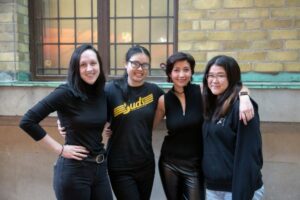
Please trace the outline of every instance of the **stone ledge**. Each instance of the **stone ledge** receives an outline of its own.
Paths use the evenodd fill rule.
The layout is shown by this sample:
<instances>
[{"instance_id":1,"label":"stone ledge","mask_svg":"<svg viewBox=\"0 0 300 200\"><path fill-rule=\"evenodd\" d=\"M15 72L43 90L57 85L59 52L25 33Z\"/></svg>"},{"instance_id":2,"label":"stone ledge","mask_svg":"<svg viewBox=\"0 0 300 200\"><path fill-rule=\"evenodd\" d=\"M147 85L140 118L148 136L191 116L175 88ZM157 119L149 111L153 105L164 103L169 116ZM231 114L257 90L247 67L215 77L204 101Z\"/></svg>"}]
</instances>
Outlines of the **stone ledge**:
<instances>
[{"instance_id":1,"label":"stone ledge","mask_svg":"<svg viewBox=\"0 0 300 200\"><path fill-rule=\"evenodd\" d=\"M262 89L300 89L300 82L255 82L245 81L244 84L245 85L249 88ZM27 81L23 81L25 82L19 81L9 81L7 82L0 82L0 87L47 87L54 88L63 83L65 82L47 82ZM155 83L163 89L167 89L171 88L172 84L171 83L163 82L152 82ZM200 81L195 81L193 82L200 85Z\"/></svg>"}]
</instances>

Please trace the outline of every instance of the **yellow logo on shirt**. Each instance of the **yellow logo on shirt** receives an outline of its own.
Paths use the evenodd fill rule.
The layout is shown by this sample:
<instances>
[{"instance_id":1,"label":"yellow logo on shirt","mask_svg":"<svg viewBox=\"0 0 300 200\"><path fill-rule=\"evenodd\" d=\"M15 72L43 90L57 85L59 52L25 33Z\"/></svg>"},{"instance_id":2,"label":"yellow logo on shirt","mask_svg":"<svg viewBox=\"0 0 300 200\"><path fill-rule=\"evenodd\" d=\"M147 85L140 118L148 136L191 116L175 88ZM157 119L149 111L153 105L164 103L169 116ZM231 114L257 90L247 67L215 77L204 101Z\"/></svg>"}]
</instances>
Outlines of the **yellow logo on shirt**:
<instances>
[{"instance_id":1,"label":"yellow logo on shirt","mask_svg":"<svg viewBox=\"0 0 300 200\"><path fill-rule=\"evenodd\" d=\"M153 94L149 94L148 96L143 97L139 97L139 99L135 102L131 103L128 105L125 103L124 103L121 105L114 108L114 117L118 117L117 116L122 114L124 115L130 113L131 111L139 109L153 102Z\"/></svg>"}]
</instances>

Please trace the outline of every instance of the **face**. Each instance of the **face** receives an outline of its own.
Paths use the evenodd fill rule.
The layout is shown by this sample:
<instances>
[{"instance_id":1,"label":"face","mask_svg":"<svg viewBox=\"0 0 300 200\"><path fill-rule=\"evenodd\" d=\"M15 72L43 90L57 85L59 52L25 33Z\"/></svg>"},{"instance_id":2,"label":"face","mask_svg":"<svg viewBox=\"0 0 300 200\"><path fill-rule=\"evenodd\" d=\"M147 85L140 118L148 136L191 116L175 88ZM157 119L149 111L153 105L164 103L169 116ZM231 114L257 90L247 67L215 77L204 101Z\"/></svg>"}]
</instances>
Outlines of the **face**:
<instances>
[{"instance_id":1,"label":"face","mask_svg":"<svg viewBox=\"0 0 300 200\"><path fill-rule=\"evenodd\" d=\"M216 65L212 65L207 75L208 88L209 88L214 95L220 95L225 92L226 89L228 88L229 84L227 77L227 75L223 67Z\"/></svg>"},{"instance_id":2,"label":"face","mask_svg":"<svg viewBox=\"0 0 300 200\"><path fill-rule=\"evenodd\" d=\"M96 53L92 50L88 49L81 54L80 61L80 76L83 81L90 85L93 85L96 81L98 78L100 74L100 66Z\"/></svg>"},{"instance_id":3,"label":"face","mask_svg":"<svg viewBox=\"0 0 300 200\"><path fill-rule=\"evenodd\" d=\"M131 86L139 86L143 85L144 81L148 74L148 69L150 64L149 57L146 55L142 53L138 53L138 54L133 55L130 59L126 64L126 68L128 76L128 84Z\"/></svg>"},{"instance_id":4,"label":"face","mask_svg":"<svg viewBox=\"0 0 300 200\"><path fill-rule=\"evenodd\" d=\"M178 61L175 63L171 72L170 75L169 75L174 85L175 89L180 89L187 85L191 80L192 75L192 71L189 63L187 63L189 62L185 60L183 61ZM182 90L178 90L176 91L180 91Z\"/></svg>"}]
</instances>

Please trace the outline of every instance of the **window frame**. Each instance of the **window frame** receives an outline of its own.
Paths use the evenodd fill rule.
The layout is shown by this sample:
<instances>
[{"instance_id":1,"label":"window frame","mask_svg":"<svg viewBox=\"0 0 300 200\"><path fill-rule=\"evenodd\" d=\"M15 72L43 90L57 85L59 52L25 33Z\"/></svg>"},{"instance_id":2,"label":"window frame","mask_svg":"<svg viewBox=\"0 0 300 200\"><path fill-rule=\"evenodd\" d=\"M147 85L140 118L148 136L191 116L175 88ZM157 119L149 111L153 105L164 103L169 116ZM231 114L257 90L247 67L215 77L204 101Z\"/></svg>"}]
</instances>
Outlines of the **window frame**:
<instances>
[{"instance_id":1,"label":"window frame","mask_svg":"<svg viewBox=\"0 0 300 200\"><path fill-rule=\"evenodd\" d=\"M110 0L97 0L98 24L98 38L97 47L100 55L102 59L103 68L104 72L108 79L114 79L120 76L114 75L109 75L110 67L111 69L110 62L110 8ZM28 0L29 26L30 33L29 38L30 46L29 44L30 54L30 67L31 79L35 81L60 81L66 79L66 75L38 75L36 71L38 62L36 59L36 56L34 52L38 52L39 48L35 44L35 37L36 39L40 28L35 22L35 17L40 9L35 8L35 0ZM174 7L174 21L173 30L169 30L173 32L173 52L177 52L178 36L178 32L177 28L178 24L178 0L168 0L173 1ZM148 76L147 80L154 81L165 81L167 77L163 76L158 76L152 75ZM80 44L75 41L74 45ZM99 30L101 27L101 31Z\"/></svg>"}]
</instances>

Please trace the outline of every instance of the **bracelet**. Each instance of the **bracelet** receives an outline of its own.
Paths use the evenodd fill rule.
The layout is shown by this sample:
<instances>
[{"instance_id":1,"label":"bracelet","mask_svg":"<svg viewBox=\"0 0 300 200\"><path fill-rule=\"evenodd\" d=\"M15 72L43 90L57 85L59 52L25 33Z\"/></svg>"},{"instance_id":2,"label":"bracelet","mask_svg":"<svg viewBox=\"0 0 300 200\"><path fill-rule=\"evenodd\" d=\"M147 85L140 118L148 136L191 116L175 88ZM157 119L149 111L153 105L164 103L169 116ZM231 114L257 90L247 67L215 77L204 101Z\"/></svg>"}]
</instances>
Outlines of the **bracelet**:
<instances>
[{"instance_id":1,"label":"bracelet","mask_svg":"<svg viewBox=\"0 0 300 200\"><path fill-rule=\"evenodd\" d=\"M59 156L62 156L64 149L64 145L62 145L62 148L60 153Z\"/></svg>"},{"instance_id":2,"label":"bracelet","mask_svg":"<svg viewBox=\"0 0 300 200\"><path fill-rule=\"evenodd\" d=\"M239 94L239 96L248 95L248 92L246 91L241 91Z\"/></svg>"}]
</instances>

